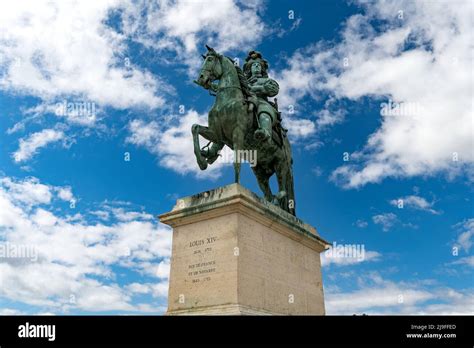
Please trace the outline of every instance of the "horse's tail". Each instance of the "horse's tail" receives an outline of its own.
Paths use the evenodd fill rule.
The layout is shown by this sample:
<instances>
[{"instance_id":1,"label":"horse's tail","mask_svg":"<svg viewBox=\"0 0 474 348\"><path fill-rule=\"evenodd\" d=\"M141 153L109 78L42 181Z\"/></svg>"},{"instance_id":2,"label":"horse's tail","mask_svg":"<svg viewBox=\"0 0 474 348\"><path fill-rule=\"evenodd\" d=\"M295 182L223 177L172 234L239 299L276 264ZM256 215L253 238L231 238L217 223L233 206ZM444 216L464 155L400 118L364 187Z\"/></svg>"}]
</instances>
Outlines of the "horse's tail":
<instances>
[{"instance_id":1,"label":"horse's tail","mask_svg":"<svg viewBox=\"0 0 474 348\"><path fill-rule=\"evenodd\" d=\"M287 194L286 198L287 211L293 215L296 215L295 198L294 183L293 174L293 170L292 166L293 162L291 151L291 146L287 135L284 135L283 148L287 168L285 182L285 190Z\"/></svg>"}]
</instances>

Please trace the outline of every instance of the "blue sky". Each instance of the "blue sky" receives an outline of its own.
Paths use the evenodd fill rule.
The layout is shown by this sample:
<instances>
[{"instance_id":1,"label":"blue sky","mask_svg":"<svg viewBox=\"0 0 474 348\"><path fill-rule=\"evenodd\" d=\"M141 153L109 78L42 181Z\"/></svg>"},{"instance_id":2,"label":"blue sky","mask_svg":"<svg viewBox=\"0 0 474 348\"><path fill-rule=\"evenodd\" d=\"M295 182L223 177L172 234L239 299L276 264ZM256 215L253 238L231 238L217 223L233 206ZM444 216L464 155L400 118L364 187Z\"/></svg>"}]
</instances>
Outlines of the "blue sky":
<instances>
[{"instance_id":1,"label":"blue sky","mask_svg":"<svg viewBox=\"0 0 474 348\"><path fill-rule=\"evenodd\" d=\"M249 50L259 49L270 64L270 75L280 83L279 103L292 144L298 217L316 227L324 238L339 245L363 248L363 258L322 256L327 313L332 314L376 313L391 314L437 314L474 313L473 251L474 221L472 198L473 167L472 76L471 40L473 6L467 1L272 1L218 1L211 5L203 1L128 2L118 1L1 4L0 18L0 238L4 253L20 246L30 253L20 258L4 256L0 266L0 314L29 313L79 314L128 313L159 314L165 312L172 231L155 220L156 215L170 210L177 198L232 183L233 167L221 161L201 173L192 154L190 125L205 122L214 98L191 82L196 79L205 43L242 62ZM245 165L241 184L260 194L250 168ZM60 109L63 103L86 103L86 109ZM386 114L381 112L388 103L399 103Z\"/></svg>"}]
</instances>

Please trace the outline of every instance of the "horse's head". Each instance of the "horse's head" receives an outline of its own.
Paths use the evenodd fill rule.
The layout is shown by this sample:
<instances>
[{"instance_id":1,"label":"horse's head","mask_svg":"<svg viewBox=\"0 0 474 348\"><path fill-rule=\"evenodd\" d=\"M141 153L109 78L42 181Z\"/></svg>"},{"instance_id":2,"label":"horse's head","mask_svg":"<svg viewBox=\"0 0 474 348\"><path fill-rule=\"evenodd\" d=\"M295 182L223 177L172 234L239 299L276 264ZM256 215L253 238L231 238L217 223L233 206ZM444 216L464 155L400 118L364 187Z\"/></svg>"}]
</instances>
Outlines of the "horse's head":
<instances>
[{"instance_id":1,"label":"horse's head","mask_svg":"<svg viewBox=\"0 0 474 348\"><path fill-rule=\"evenodd\" d=\"M223 71L221 63L221 57L223 57L212 48L206 45L207 51L206 55L202 56L204 60L203 64L200 71L198 80L194 81L196 83L202 86L207 89L209 89L212 82L219 79L222 75Z\"/></svg>"}]
</instances>

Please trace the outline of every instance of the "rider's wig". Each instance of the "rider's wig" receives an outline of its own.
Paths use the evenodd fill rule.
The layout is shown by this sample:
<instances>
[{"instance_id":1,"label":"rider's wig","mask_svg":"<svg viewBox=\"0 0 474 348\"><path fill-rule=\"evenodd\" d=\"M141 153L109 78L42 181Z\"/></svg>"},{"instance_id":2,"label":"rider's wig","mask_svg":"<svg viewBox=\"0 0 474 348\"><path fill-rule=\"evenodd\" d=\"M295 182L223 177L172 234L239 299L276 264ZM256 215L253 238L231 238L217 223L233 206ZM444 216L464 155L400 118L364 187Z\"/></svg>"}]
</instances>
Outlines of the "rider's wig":
<instances>
[{"instance_id":1,"label":"rider's wig","mask_svg":"<svg viewBox=\"0 0 474 348\"><path fill-rule=\"evenodd\" d=\"M251 67L253 63L258 62L259 62L262 68L262 76L264 77L268 77L268 72L267 72L269 67L268 62L264 59L262 57L261 53L257 51L250 51L248 54L247 58L244 60L246 61L243 66L243 70L246 77L249 78L251 77Z\"/></svg>"}]
</instances>

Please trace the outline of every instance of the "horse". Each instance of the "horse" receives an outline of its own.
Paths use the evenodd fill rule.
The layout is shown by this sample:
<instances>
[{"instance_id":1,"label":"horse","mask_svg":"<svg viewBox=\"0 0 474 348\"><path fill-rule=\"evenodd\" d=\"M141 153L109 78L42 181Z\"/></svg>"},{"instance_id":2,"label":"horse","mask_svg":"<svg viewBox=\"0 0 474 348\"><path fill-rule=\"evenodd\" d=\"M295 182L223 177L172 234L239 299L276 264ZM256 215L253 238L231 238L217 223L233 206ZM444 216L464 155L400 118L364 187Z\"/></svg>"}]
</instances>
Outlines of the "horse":
<instances>
[{"instance_id":1,"label":"horse","mask_svg":"<svg viewBox=\"0 0 474 348\"><path fill-rule=\"evenodd\" d=\"M230 58L220 54L206 44L207 54L202 56L204 60L198 78L194 82L207 90L215 92L215 102L208 114L208 127L194 123L191 129L193 137L194 152L199 169L204 170L218 158L220 150L226 145L234 151L234 165L235 183L240 183L240 175L242 155L248 155L250 150L258 154L256 164L251 167L255 175L266 200L280 207L295 216L295 204L291 149L289 141L282 127L281 136L274 129L271 141L261 141L254 138L254 132L258 126L256 117L246 98L249 87L240 67ZM279 188L279 192L273 196L269 183L270 177L276 173ZM209 144L201 148L199 140L199 135L208 140ZM217 85L212 82L219 80Z\"/></svg>"}]
</instances>

